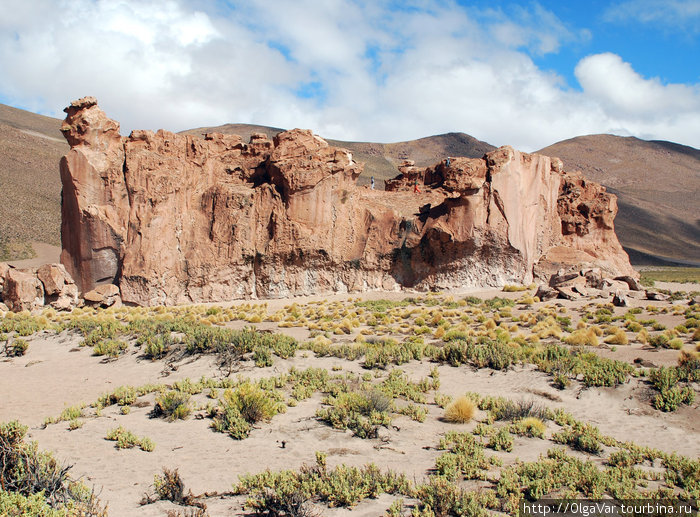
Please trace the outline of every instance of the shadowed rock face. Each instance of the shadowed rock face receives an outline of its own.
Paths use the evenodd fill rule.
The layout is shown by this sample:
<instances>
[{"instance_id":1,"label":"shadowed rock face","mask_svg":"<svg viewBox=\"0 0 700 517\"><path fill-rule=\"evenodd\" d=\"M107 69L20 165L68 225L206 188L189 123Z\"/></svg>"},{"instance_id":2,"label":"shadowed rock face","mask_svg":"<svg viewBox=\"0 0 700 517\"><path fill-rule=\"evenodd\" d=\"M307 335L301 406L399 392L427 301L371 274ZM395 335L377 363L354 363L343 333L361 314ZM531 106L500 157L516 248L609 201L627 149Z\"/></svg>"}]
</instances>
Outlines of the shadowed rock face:
<instances>
[{"instance_id":1,"label":"shadowed rock face","mask_svg":"<svg viewBox=\"0 0 700 517\"><path fill-rule=\"evenodd\" d=\"M596 266L612 274L635 274L614 233L615 197L577 175L562 173L560 160L501 148L480 159L454 158L423 170L406 165L385 192L355 186L361 167L347 150L335 148L309 131L296 129L278 134L272 142L265 135L253 135L248 144L235 135L210 134L203 138L166 132L134 131L128 138L119 137L118 124L105 116L93 98L84 98L67 107L63 131L72 148L60 163L63 186L62 262L85 292L104 280L119 283L124 302L151 305L403 288L434 289L501 285L506 282L529 282L562 267ZM416 178L422 193L413 192Z\"/></svg>"}]
</instances>

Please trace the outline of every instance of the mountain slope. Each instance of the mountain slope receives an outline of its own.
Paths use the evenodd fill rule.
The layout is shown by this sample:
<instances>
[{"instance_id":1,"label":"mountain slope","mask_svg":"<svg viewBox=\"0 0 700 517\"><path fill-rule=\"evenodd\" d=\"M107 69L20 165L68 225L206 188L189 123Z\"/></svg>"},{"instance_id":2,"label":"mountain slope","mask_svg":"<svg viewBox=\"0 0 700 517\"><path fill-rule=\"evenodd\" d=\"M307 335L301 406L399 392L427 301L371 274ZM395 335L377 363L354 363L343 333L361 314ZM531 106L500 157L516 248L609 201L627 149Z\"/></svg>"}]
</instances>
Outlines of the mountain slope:
<instances>
[{"instance_id":1,"label":"mountain slope","mask_svg":"<svg viewBox=\"0 0 700 517\"><path fill-rule=\"evenodd\" d=\"M646 141L635 138L609 135L587 135L559 142L537 152L561 158L567 170L579 169L587 177L601 183L618 196L619 212L615 222L617 234L635 263L657 263L664 261L700 265L700 154L700 150L666 141Z\"/></svg>"},{"instance_id":2,"label":"mountain slope","mask_svg":"<svg viewBox=\"0 0 700 517\"><path fill-rule=\"evenodd\" d=\"M58 166L61 156L70 149L60 132L61 121L6 106L0 104L0 260L26 258L32 256L31 240L60 245L60 194L61 188Z\"/></svg>"}]
</instances>

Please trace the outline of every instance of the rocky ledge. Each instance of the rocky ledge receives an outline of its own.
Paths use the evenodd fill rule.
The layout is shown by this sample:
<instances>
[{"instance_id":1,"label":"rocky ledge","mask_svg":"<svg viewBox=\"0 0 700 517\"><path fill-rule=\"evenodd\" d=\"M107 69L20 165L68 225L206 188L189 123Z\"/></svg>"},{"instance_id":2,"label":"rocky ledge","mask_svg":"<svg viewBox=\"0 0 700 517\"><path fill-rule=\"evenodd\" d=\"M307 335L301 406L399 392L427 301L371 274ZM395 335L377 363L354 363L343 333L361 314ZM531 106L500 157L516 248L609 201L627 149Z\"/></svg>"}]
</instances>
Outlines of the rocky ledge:
<instances>
[{"instance_id":1,"label":"rocky ledge","mask_svg":"<svg viewBox=\"0 0 700 517\"><path fill-rule=\"evenodd\" d=\"M208 134L205 138L168 132L134 131L127 137L120 136L118 123L108 118L91 96L71 103L62 130L72 148L61 161L62 197L62 263L84 293L105 282L119 285L123 301L143 305L187 303L403 288L425 290L490 286L548 280L554 272L598 268L604 277L636 276L614 232L616 197L577 173L564 172L561 160L502 147L479 159L453 158L424 169L405 163L398 177L387 182L387 191L356 186L362 167L347 150L335 148L310 131L296 129L278 134L273 140L256 133L247 143L236 135Z\"/></svg>"}]
</instances>

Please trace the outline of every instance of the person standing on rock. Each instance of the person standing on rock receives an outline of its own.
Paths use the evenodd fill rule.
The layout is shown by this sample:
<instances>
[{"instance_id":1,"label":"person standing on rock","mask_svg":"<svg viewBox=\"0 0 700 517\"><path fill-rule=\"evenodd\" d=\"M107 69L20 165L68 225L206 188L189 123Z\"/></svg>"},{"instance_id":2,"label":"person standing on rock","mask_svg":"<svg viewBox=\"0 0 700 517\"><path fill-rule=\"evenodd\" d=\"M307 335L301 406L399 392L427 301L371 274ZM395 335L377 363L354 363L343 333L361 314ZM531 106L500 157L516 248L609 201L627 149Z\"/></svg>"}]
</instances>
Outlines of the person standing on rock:
<instances>
[{"instance_id":1,"label":"person standing on rock","mask_svg":"<svg viewBox=\"0 0 700 517\"><path fill-rule=\"evenodd\" d=\"M375 188L375 181L374 176L371 176L371 181L370 186L371 190L374 190Z\"/></svg>"},{"instance_id":2,"label":"person standing on rock","mask_svg":"<svg viewBox=\"0 0 700 517\"><path fill-rule=\"evenodd\" d=\"M448 156L446 160L446 166L449 167L450 167L451 160L449 156Z\"/></svg>"},{"instance_id":3,"label":"person standing on rock","mask_svg":"<svg viewBox=\"0 0 700 517\"><path fill-rule=\"evenodd\" d=\"M418 186L418 182L417 177L414 181L414 193L421 193L421 192Z\"/></svg>"}]
</instances>

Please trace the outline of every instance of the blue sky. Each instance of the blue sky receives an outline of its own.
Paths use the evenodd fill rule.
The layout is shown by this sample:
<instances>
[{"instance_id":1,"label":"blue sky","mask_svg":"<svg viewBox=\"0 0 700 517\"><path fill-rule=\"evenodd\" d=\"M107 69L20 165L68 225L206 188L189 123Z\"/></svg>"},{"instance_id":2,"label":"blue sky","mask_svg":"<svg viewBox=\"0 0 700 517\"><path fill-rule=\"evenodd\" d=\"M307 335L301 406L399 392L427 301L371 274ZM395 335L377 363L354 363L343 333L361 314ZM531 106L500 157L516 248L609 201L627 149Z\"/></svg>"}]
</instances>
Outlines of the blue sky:
<instances>
[{"instance_id":1,"label":"blue sky","mask_svg":"<svg viewBox=\"0 0 700 517\"><path fill-rule=\"evenodd\" d=\"M57 117L72 99L95 94L108 115L121 122L123 134L137 128L176 130L232 122L309 128L326 137L350 140L397 141L459 130L496 145L508 144L529 151L581 134L608 133L674 141L700 148L700 0L533 1L343 0L0 0L0 102Z\"/></svg>"}]
</instances>

